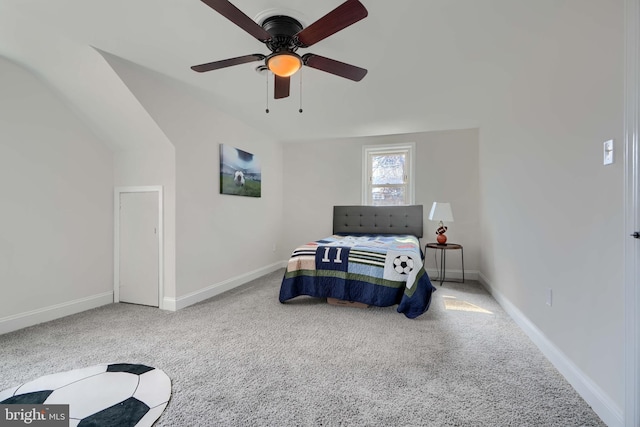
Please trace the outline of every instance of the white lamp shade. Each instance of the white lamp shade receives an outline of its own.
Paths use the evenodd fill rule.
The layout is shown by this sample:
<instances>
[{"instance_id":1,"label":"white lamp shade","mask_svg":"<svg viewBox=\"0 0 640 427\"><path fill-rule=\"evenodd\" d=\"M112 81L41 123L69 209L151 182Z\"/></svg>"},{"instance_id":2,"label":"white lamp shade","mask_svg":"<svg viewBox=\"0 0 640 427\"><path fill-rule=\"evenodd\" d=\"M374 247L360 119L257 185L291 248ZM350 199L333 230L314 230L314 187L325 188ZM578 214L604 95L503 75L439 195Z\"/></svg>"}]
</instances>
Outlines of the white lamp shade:
<instances>
[{"instance_id":1,"label":"white lamp shade","mask_svg":"<svg viewBox=\"0 0 640 427\"><path fill-rule=\"evenodd\" d=\"M431 209L429 216L429 220L435 221L452 222L454 221L451 208L450 203L434 202Z\"/></svg>"}]
</instances>

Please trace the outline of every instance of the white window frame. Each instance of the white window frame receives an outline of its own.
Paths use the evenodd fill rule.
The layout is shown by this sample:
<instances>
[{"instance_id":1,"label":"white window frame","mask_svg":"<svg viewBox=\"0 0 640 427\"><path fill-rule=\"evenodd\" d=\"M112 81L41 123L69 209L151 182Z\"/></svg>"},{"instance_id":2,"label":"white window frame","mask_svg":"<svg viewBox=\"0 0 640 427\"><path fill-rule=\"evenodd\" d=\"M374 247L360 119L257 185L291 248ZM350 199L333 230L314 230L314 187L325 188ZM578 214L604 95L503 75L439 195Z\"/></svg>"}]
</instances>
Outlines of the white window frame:
<instances>
[{"instance_id":1,"label":"white window frame","mask_svg":"<svg viewBox=\"0 0 640 427\"><path fill-rule=\"evenodd\" d=\"M399 153L405 153L407 160L405 164L407 170L407 205L415 205L415 142L378 145L367 145L363 146L362 167L362 205L373 205L372 194L372 190L370 164L369 159L372 154Z\"/></svg>"}]
</instances>

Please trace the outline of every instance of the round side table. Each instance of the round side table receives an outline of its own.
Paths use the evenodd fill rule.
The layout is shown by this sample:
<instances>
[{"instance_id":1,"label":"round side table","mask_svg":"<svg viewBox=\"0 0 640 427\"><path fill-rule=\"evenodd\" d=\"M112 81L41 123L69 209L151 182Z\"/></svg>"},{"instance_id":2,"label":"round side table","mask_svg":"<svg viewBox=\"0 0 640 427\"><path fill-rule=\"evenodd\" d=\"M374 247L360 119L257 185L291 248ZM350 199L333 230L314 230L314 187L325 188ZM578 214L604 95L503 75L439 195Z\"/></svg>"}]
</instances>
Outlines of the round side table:
<instances>
[{"instance_id":1,"label":"round side table","mask_svg":"<svg viewBox=\"0 0 640 427\"><path fill-rule=\"evenodd\" d=\"M446 255L446 251L451 250L461 250L462 277L462 281L459 283L464 283L465 279L464 266L464 252L462 244L449 243L441 244L435 242L433 243L427 243L425 246L425 259L426 257L427 249L431 249L440 250L440 269L438 269L438 276L435 280L440 282L440 287L445 280ZM436 267L437 269L437 262Z\"/></svg>"}]
</instances>

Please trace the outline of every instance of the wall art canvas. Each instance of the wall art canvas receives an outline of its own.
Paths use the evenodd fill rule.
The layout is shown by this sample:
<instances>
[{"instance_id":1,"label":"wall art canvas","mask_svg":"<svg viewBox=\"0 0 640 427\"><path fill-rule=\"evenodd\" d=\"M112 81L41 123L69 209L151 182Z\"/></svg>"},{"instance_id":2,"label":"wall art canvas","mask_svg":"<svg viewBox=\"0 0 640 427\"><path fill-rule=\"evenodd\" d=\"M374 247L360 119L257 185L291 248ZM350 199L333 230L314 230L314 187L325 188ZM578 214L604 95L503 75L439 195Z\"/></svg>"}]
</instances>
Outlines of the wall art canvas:
<instances>
[{"instance_id":1,"label":"wall art canvas","mask_svg":"<svg viewBox=\"0 0 640 427\"><path fill-rule=\"evenodd\" d=\"M220 194L226 194L253 197L261 197L261 167L259 159L253 154L226 144L220 144Z\"/></svg>"}]
</instances>

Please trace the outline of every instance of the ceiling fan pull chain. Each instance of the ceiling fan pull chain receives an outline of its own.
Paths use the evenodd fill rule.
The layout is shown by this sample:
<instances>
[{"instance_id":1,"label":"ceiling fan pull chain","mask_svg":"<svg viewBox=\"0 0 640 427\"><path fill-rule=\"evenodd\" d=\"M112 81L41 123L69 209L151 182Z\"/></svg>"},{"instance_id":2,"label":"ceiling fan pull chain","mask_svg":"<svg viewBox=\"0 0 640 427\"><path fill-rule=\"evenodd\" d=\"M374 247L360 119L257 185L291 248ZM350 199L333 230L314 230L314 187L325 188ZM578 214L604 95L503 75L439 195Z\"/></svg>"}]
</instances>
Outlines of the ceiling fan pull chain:
<instances>
[{"instance_id":1,"label":"ceiling fan pull chain","mask_svg":"<svg viewBox=\"0 0 640 427\"><path fill-rule=\"evenodd\" d=\"M264 73L266 77L266 109L265 111L268 115L269 111L269 84L268 86L269 78L269 74L268 70Z\"/></svg>"},{"instance_id":2,"label":"ceiling fan pull chain","mask_svg":"<svg viewBox=\"0 0 640 427\"><path fill-rule=\"evenodd\" d=\"M303 113L302 104L302 77L303 73L301 68L299 71L300 91L300 104L299 113Z\"/></svg>"}]
</instances>

